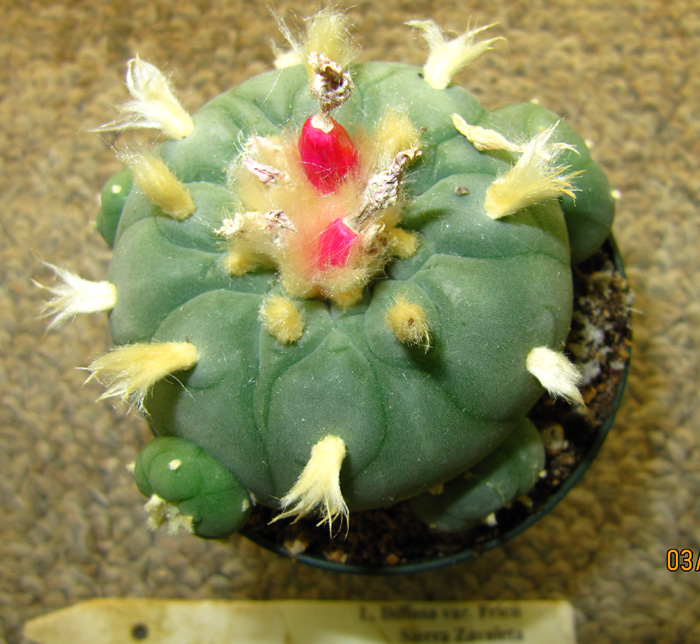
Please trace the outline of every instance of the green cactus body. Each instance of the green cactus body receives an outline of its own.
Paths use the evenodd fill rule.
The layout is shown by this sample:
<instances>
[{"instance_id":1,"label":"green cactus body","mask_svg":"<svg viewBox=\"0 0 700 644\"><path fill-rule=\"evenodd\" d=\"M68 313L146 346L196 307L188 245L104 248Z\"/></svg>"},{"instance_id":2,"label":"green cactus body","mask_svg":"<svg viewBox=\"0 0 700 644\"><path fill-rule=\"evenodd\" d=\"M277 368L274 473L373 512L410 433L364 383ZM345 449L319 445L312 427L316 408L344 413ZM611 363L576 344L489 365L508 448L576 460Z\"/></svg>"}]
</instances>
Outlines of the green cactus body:
<instances>
[{"instance_id":1,"label":"green cactus body","mask_svg":"<svg viewBox=\"0 0 700 644\"><path fill-rule=\"evenodd\" d=\"M474 468L480 479L524 458L539 472L542 448L516 449L519 435L529 447L538 437L522 430L525 416L544 389L529 362L533 348L563 349L572 313L571 264L592 253L608 235L613 211L608 183L579 136L549 111L529 103L489 112L467 91L454 85L439 90L428 85L420 68L394 63L363 63L350 67L354 92L332 115L354 142L359 160L338 192L355 196L321 195L310 205L300 197L297 218L325 203L342 212L325 230L332 251L313 275L341 273L359 252L345 209L377 169L371 157L388 113L418 134L418 152L402 176L399 198L375 232L383 260L351 285L354 299L322 280L307 284L285 273L286 254L276 264L261 252L244 268L231 270L232 252L220 232L227 218L252 209L239 161L257 136L276 143L290 156L306 120L319 110L302 64L261 75L216 98L194 114L191 134L162 143L154 153L189 194L195 208L184 216L171 216L126 172L106 186L97 227L115 253L108 275L118 294L109 319L115 345L195 346L197 356L147 389L142 402L159 447L139 460L136 475L142 492L192 509L195 533L214 538L238 529L248 515L240 494L249 494L255 501L276 508L303 475L315 447L331 436L342 440L339 486L350 511L380 507L418 495ZM548 198L495 220L484 212L488 188L517 162L518 153L480 150L455 128L454 113L472 125L490 129L510 140L526 141L555 125L551 141L567 144L561 160L576 177L576 197ZM263 308L272 301L286 307L300 328L287 338L264 321ZM398 302L411 304L407 325L422 324L422 340L405 339L389 319ZM386 236L408 235L418 243L408 251L388 251ZM196 472L196 482L154 464L159 459ZM512 492L504 504L532 484L532 477L503 485ZM460 510L465 527L479 515ZM208 473L222 485L201 483ZM464 498L481 494L468 486ZM495 510L489 500L483 513Z\"/></svg>"},{"instance_id":2,"label":"green cactus body","mask_svg":"<svg viewBox=\"0 0 700 644\"><path fill-rule=\"evenodd\" d=\"M424 493L412 498L411 504L415 512L432 527L444 531L462 530L477 524L486 517L510 503L519 496L528 492L538 479L545 464L544 449L538 431L529 420L523 419L510 433L500 446L465 474L448 481L438 494Z\"/></svg>"}]
</instances>

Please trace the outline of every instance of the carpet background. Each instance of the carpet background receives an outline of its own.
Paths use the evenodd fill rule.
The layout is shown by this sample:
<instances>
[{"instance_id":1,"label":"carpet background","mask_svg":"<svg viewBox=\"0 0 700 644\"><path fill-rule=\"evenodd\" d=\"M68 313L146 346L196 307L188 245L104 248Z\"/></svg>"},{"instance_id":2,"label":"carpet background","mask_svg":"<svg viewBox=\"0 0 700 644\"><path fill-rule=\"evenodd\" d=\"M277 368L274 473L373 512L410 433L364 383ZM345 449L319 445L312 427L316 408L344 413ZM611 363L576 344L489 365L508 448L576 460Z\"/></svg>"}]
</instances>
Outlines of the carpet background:
<instances>
[{"instance_id":1,"label":"carpet background","mask_svg":"<svg viewBox=\"0 0 700 644\"><path fill-rule=\"evenodd\" d=\"M51 281L36 257L70 268L88 279L103 279L110 254L93 228L99 188L120 167L105 140L87 130L111 119L114 106L127 97L123 82L126 59L136 54L171 72L184 105L192 111L225 89L271 67L270 38L282 41L265 6L239 1L104 0L3 2L0 11L0 149L2 153L0 228L0 550L0 639L19 643L21 624L29 618L96 596L205 598L452 599L567 598L575 605L579 642L700 642L700 573L666 571L668 548L690 548L700 557L700 396L698 392L700 321L699 117L700 4L695 0L588 0L472 0L357 2L351 12L364 58L423 62L423 45L402 22L432 16L445 28L463 30L471 13L479 24L501 23L494 32L508 39L456 78L490 107L533 98L567 118L595 146L593 153L621 194L615 230L637 298L632 368L625 399L614 428L598 458L581 483L548 517L501 549L449 569L397 578L360 578L319 571L277 557L236 536L224 544L149 533L143 525L142 499L125 468L149 437L143 420L95 400L102 391L97 384L82 385L86 373L76 370L108 346L107 322L100 316L82 317L59 333L46 335L37 314L44 296L30 280ZM276 2L280 15L310 15L316 2Z\"/></svg>"}]
</instances>

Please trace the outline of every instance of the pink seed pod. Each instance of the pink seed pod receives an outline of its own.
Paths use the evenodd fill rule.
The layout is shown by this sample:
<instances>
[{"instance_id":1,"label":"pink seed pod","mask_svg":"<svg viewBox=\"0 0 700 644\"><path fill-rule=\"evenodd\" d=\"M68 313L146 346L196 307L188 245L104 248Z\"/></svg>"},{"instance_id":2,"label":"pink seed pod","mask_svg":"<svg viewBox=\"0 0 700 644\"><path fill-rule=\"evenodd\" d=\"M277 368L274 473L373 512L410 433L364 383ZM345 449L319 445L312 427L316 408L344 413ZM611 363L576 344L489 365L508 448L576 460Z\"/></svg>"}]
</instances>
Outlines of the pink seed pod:
<instances>
[{"instance_id":1,"label":"pink seed pod","mask_svg":"<svg viewBox=\"0 0 700 644\"><path fill-rule=\"evenodd\" d=\"M322 269L330 267L343 267L347 266L348 260L354 245L358 242L359 236L343 222L342 218L337 218L323 230L319 238L319 242L316 259L318 267Z\"/></svg>"},{"instance_id":2,"label":"pink seed pod","mask_svg":"<svg viewBox=\"0 0 700 644\"><path fill-rule=\"evenodd\" d=\"M302 163L307 177L314 187L324 194L329 194L335 191L355 169L358 163L358 157L356 148L346 130L332 118L328 117L331 128L327 131L318 125L316 116L312 116L304 123L298 143Z\"/></svg>"}]
</instances>

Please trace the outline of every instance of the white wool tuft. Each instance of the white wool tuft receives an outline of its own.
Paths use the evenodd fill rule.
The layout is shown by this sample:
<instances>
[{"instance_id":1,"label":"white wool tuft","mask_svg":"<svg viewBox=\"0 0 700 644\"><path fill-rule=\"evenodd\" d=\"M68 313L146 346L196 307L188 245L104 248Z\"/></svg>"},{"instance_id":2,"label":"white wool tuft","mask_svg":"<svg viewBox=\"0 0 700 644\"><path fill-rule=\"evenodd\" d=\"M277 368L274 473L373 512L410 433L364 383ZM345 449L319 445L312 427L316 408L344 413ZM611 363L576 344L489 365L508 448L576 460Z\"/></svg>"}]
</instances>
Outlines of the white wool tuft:
<instances>
[{"instance_id":1,"label":"white wool tuft","mask_svg":"<svg viewBox=\"0 0 700 644\"><path fill-rule=\"evenodd\" d=\"M490 25L470 30L454 39L448 41L439 27L433 20L415 20L405 23L409 26L423 30L423 36L429 47L429 55L423 69L425 81L432 87L439 90L445 89L451 82L455 75L484 52L492 48L492 43L504 38L498 37L478 42L475 37L480 33L494 26Z\"/></svg>"},{"instance_id":2,"label":"white wool tuft","mask_svg":"<svg viewBox=\"0 0 700 644\"><path fill-rule=\"evenodd\" d=\"M136 56L128 61L127 66L126 84L132 98L119 108L120 114L117 119L98 128L97 131L120 131L137 128L155 128L161 130L169 139L178 139L186 137L194 131L194 121L175 96L169 81L158 68Z\"/></svg>"},{"instance_id":3,"label":"white wool tuft","mask_svg":"<svg viewBox=\"0 0 700 644\"><path fill-rule=\"evenodd\" d=\"M566 195L575 198L575 188L572 184L572 179L579 175L582 171L565 174L569 167L559 164L560 157L566 151L577 152L576 148L563 142L549 142L557 126L557 122L530 140L524 147L522 156L509 171L495 180L487 190L484 205L487 214L494 220L513 214L526 207Z\"/></svg>"},{"instance_id":4,"label":"white wool tuft","mask_svg":"<svg viewBox=\"0 0 700 644\"><path fill-rule=\"evenodd\" d=\"M528 371L539 380L543 387L554 397L561 397L570 403L575 402L584 406L584 402L579 391L578 387L583 379L577 367L562 353L544 346L540 346L531 350L526 359L526 366Z\"/></svg>"},{"instance_id":5,"label":"white wool tuft","mask_svg":"<svg viewBox=\"0 0 700 644\"><path fill-rule=\"evenodd\" d=\"M165 500L154 493L143 507L148 515L147 522L148 527L152 530L156 530L166 524L168 533L172 536L176 536L182 531L192 534L194 534L193 517L183 514L180 510L178 505Z\"/></svg>"},{"instance_id":6,"label":"white wool tuft","mask_svg":"<svg viewBox=\"0 0 700 644\"><path fill-rule=\"evenodd\" d=\"M87 280L66 269L42 261L42 264L53 271L53 273L63 282L54 286L46 286L34 281L35 285L50 292L54 296L43 305L41 312L42 317L54 316L46 328L49 331L59 328L79 314L102 312L108 311L115 307L117 295L115 286L107 281L97 282Z\"/></svg>"}]
</instances>

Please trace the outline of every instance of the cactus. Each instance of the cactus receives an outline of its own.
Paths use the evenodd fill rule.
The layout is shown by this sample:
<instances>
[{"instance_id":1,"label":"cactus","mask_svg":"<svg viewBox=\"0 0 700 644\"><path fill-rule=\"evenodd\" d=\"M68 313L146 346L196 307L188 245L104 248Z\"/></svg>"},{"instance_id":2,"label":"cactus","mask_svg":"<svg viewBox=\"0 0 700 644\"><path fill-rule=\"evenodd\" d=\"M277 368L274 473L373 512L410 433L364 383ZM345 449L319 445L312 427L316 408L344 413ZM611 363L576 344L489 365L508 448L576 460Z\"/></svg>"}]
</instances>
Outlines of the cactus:
<instances>
[{"instance_id":1,"label":"cactus","mask_svg":"<svg viewBox=\"0 0 700 644\"><path fill-rule=\"evenodd\" d=\"M106 394L142 409L156 437L134 465L138 487L148 498L149 522L217 539L241 528L254 502L278 509L277 521L314 515L332 530L354 511L386 506L409 497L417 514L441 530L467 528L526 492L537 479L543 463L542 440L525 416L544 390L580 405L577 369L562 352L572 316L572 266L594 252L609 234L614 209L608 182L580 137L556 115L530 102L488 111L468 91L451 83L454 74L500 39L476 40L481 28L449 41L431 20L409 23L423 32L431 51L423 69L399 63L360 63L347 37L345 16L324 10L309 22L303 39L282 28L292 48L278 57L279 69L262 74L217 97L190 117L159 70L138 58L129 62L127 84L132 97L116 120L100 129L159 128L168 140L154 149L123 149L118 153L127 168L105 186L96 227L114 251L107 282L89 283L61 269L47 312L57 325L76 314L107 310L115 348L90 365L91 377L107 385Z\"/></svg>"}]
</instances>

